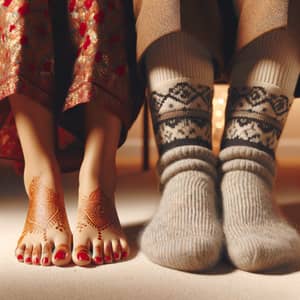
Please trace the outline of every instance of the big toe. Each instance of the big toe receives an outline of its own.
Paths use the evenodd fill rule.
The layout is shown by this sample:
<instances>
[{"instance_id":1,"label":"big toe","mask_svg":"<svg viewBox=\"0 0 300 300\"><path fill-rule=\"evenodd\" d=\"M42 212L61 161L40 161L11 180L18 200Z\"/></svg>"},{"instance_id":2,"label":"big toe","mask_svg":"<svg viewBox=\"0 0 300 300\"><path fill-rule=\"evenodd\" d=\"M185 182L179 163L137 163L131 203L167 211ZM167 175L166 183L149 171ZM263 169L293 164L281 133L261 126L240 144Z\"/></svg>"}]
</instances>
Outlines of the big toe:
<instances>
[{"instance_id":1,"label":"big toe","mask_svg":"<svg viewBox=\"0 0 300 300\"><path fill-rule=\"evenodd\" d=\"M91 264L91 257L88 245L84 244L80 244L82 245L75 246L75 247L72 254L72 258L74 263L79 266L86 266Z\"/></svg>"},{"instance_id":2,"label":"big toe","mask_svg":"<svg viewBox=\"0 0 300 300\"><path fill-rule=\"evenodd\" d=\"M55 249L52 255L52 263L57 266L64 266L69 264L72 258L71 255L71 253L69 245L65 244L60 244L56 246L55 245Z\"/></svg>"}]
</instances>

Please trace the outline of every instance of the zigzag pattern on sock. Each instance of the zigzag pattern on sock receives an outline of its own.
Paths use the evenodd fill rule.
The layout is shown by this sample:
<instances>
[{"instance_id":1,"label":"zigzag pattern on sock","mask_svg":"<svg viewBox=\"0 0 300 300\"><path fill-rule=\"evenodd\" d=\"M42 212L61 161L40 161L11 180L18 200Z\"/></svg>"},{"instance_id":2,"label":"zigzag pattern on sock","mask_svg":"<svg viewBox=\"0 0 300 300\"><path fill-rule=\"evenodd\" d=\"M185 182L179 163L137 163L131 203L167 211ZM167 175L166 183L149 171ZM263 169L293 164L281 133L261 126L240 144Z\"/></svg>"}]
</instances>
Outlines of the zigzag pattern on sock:
<instances>
[{"instance_id":1,"label":"zigzag pattern on sock","mask_svg":"<svg viewBox=\"0 0 300 300\"><path fill-rule=\"evenodd\" d=\"M289 99L285 96L280 94L278 95L268 92L264 87L240 87L238 88L231 88L229 91L229 98L226 115L227 119L225 131L222 143L222 148L238 145L250 146L266 152L273 157L276 148L293 99Z\"/></svg>"},{"instance_id":2,"label":"zigzag pattern on sock","mask_svg":"<svg viewBox=\"0 0 300 300\"><path fill-rule=\"evenodd\" d=\"M213 93L211 88L190 82L175 82L173 86L168 89L165 93L156 91L152 92L150 104L155 134L160 154L164 153L168 150L178 146L189 145L197 145L211 148L211 102Z\"/></svg>"}]
</instances>

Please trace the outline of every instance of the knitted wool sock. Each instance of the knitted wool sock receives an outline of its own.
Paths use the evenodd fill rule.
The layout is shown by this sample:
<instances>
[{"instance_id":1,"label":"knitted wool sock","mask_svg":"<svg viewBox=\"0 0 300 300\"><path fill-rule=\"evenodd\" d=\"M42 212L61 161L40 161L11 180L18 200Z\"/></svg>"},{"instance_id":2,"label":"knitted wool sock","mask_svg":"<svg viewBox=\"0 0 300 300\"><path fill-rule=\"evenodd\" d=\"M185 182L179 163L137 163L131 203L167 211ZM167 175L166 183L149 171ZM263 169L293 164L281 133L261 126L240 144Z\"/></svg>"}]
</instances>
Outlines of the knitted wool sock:
<instances>
[{"instance_id":1,"label":"knitted wool sock","mask_svg":"<svg viewBox=\"0 0 300 300\"><path fill-rule=\"evenodd\" d=\"M192 38L182 34L173 34L162 39L151 47L146 57L149 79L149 84L152 95L150 105L156 138L160 155L160 160L158 164L162 194L161 202L158 211L143 233L141 244L143 252L154 262L167 267L188 271L203 270L215 265L219 259L222 246L223 235L220 223L217 216L215 187L216 173L216 161L210 149L211 143L211 110L213 71L209 56Z\"/></svg>"},{"instance_id":2,"label":"knitted wool sock","mask_svg":"<svg viewBox=\"0 0 300 300\"><path fill-rule=\"evenodd\" d=\"M274 153L291 105L296 82L299 72L299 59L290 44L284 32L278 31L261 38L243 51L233 71L227 111L227 122L222 143L222 150L220 154L222 178L221 183L221 189L223 200L224 229L229 257L238 268L248 271L262 271L293 263L300 257L300 239L298 234L279 214L276 207L272 202L272 195L275 173L275 166Z\"/></svg>"}]
</instances>

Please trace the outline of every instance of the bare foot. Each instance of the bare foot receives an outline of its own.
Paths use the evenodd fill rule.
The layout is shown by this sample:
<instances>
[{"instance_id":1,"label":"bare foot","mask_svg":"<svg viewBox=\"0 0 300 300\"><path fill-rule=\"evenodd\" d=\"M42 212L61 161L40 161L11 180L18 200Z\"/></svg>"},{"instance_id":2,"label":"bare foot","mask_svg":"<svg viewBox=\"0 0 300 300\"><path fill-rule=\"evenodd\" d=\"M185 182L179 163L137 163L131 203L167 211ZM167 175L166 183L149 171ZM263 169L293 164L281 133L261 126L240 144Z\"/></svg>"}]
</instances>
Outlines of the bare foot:
<instances>
[{"instance_id":1,"label":"bare foot","mask_svg":"<svg viewBox=\"0 0 300 300\"><path fill-rule=\"evenodd\" d=\"M72 236L66 214L63 197L62 193L58 193L53 189L46 186L41 175L33 178L28 188L29 206L28 212L23 231L18 243L15 253L19 262L23 262L31 264L47 266L53 264L59 266L67 265L71 259L71 253L70 248Z\"/></svg>"},{"instance_id":2,"label":"bare foot","mask_svg":"<svg viewBox=\"0 0 300 300\"><path fill-rule=\"evenodd\" d=\"M125 236L122 230L113 199L106 196L100 188L98 188L88 196L83 196L79 197L78 216L76 229L74 233L74 247L72 256L74 263L81 266L85 266L93 263L99 265L105 263L117 262L128 257L129 253L129 247Z\"/></svg>"}]
</instances>

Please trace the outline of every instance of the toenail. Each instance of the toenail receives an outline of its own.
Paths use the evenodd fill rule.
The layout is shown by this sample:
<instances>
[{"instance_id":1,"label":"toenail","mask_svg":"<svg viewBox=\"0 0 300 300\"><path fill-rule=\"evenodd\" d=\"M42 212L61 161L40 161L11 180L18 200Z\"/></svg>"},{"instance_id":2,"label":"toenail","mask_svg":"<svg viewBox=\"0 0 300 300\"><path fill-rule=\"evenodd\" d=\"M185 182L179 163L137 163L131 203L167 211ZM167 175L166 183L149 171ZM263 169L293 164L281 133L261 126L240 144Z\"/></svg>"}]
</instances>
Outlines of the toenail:
<instances>
[{"instance_id":1,"label":"toenail","mask_svg":"<svg viewBox=\"0 0 300 300\"><path fill-rule=\"evenodd\" d=\"M101 264L103 261L101 257L95 257L94 260L96 264Z\"/></svg>"},{"instance_id":2,"label":"toenail","mask_svg":"<svg viewBox=\"0 0 300 300\"><path fill-rule=\"evenodd\" d=\"M17 258L19 260L23 260L23 255L18 255Z\"/></svg>"},{"instance_id":3,"label":"toenail","mask_svg":"<svg viewBox=\"0 0 300 300\"><path fill-rule=\"evenodd\" d=\"M39 264L40 263L40 259L37 257L35 260L35 264Z\"/></svg>"},{"instance_id":4,"label":"toenail","mask_svg":"<svg viewBox=\"0 0 300 300\"><path fill-rule=\"evenodd\" d=\"M77 255L78 260L83 261L89 261L90 259L89 255L85 252L79 252Z\"/></svg>"},{"instance_id":5,"label":"toenail","mask_svg":"<svg viewBox=\"0 0 300 300\"><path fill-rule=\"evenodd\" d=\"M106 262L110 262L112 260L110 256L105 256L105 260Z\"/></svg>"},{"instance_id":6,"label":"toenail","mask_svg":"<svg viewBox=\"0 0 300 300\"><path fill-rule=\"evenodd\" d=\"M128 255L129 254L125 251L123 251L122 254L122 258L126 258Z\"/></svg>"},{"instance_id":7,"label":"toenail","mask_svg":"<svg viewBox=\"0 0 300 300\"><path fill-rule=\"evenodd\" d=\"M32 263L32 261L31 257L27 257L25 261L27 263Z\"/></svg>"},{"instance_id":8,"label":"toenail","mask_svg":"<svg viewBox=\"0 0 300 300\"><path fill-rule=\"evenodd\" d=\"M119 254L118 253L114 253L114 259L119 259Z\"/></svg>"},{"instance_id":9,"label":"toenail","mask_svg":"<svg viewBox=\"0 0 300 300\"><path fill-rule=\"evenodd\" d=\"M44 257L46 258L43 258L42 262L45 266L46 263L47 265L49 261L48 257Z\"/></svg>"},{"instance_id":10,"label":"toenail","mask_svg":"<svg viewBox=\"0 0 300 300\"><path fill-rule=\"evenodd\" d=\"M61 250L60 250L56 253L55 258L55 260L64 260L66 258L66 254L65 251Z\"/></svg>"}]
</instances>

